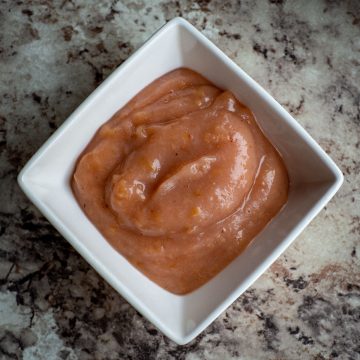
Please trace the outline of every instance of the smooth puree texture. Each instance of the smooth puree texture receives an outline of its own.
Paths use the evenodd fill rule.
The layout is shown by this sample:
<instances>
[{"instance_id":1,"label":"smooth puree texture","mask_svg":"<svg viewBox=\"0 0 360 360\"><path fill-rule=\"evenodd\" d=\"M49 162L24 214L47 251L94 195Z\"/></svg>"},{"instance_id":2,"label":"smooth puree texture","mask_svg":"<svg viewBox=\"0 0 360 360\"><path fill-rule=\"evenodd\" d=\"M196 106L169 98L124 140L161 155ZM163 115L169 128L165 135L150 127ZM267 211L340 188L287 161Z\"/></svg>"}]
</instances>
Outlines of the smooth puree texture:
<instances>
[{"instance_id":1,"label":"smooth puree texture","mask_svg":"<svg viewBox=\"0 0 360 360\"><path fill-rule=\"evenodd\" d=\"M288 191L288 176L281 157L260 130L250 110L236 100L232 93L220 90L200 75L188 69L181 68L167 74L151 83L101 127L78 160L72 181L72 187L78 201L86 214L110 243L135 266L160 286L176 294L185 294L197 288L209 280L240 254L249 243L277 213L286 202Z\"/></svg>"}]
</instances>

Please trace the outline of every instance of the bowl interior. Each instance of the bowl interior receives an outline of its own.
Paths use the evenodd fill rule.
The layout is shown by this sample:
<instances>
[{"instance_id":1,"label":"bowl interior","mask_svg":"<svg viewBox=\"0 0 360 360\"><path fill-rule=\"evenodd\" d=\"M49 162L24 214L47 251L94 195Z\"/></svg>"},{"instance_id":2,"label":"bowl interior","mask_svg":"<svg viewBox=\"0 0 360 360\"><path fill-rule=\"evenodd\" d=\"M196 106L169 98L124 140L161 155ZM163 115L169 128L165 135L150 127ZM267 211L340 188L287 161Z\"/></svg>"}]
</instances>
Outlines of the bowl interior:
<instances>
[{"instance_id":1,"label":"bowl interior","mask_svg":"<svg viewBox=\"0 0 360 360\"><path fill-rule=\"evenodd\" d=\"M303 229L335 193L342 181L341 173L332 161L286 111L268 94L192 26L182 19L174 19L159 31L140 49L120 67L97 89L84 102L30 160L19 176L19 183L27 195L62 234L97 271L139 311L168 336L180 344L190 341L210 323L246 289L280 254ZM72 193L69 180L77 158L98 128L139 91L158 77L178 67L187 67L197 71L220 87L230 90L255 113L256 118L267 136L282 154L290 175L291 185L288 202L282 210L251 243L245 251L217 276L195 292L184 296L177 296L164 290L146 278L112 248L82 212Z\"/></svg>"}]
</instances>

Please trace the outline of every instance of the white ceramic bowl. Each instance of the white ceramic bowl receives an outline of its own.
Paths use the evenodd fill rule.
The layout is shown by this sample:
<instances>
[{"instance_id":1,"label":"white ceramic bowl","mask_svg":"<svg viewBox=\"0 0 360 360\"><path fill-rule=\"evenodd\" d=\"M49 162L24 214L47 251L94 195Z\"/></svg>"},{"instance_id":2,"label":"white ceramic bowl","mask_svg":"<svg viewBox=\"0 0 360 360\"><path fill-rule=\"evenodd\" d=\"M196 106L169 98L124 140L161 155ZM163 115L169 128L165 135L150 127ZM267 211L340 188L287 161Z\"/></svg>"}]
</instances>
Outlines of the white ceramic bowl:
<instances>
[{"instance_id":1,"label":"white ceramic bowl","mask_svg":"<svg viewBox=\"0 0 360 360\"><path fill-rule=\"evenodd\" d=\"M194 338L249 287L277 258L312 220L338 190L343 180L342 173L330 158L299 124L263 89L202 34L182 18L175 18L164 26L97 88L44 144L26 165L19 175L18 182L25 193L55 227L104 279L141 313L167 336L179 344L185 344ZM139 91L158 77L178 67L188 67L200 73L221 88L231 90L241 102L247 105L254 113L263 130L282 155L290 175L291 184L288 202L282 210L235 260L213 279L199 289L185 296L175 295L166 291L151 281L130 264L126 259L112 248L78 206L70 187L70 180L76 160L98 128Z\"/></svg>"}]
</instances>

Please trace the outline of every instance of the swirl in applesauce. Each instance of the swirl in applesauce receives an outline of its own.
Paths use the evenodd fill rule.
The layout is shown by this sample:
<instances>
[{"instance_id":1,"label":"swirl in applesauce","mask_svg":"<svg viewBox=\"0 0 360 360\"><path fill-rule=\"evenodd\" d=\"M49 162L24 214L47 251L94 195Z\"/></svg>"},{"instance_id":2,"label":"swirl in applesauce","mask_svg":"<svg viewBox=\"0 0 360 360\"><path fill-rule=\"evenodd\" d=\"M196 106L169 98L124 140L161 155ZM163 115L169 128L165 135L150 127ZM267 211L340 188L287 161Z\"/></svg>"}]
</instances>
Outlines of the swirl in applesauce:
<instances>
[{"instance_id":1,"label":"swirl in applesauce","mask_svg":"<svg viewBox=\"0 0 360 360\"><path fill-rule=\"evenodd\" d=\"M222 91L196 72L182 68L173 71L156 80L144 89L100 128L78 160L72 179L72 188L79 203L88 217L113 247L148 277L162 287L175 294L184 294L195 290L213 277L242 252L250 242L278 212L287 200L289 182L286 169L280 156L260 130L250 110L243 105L228 91Z\"/></svg>"}]
</instances>

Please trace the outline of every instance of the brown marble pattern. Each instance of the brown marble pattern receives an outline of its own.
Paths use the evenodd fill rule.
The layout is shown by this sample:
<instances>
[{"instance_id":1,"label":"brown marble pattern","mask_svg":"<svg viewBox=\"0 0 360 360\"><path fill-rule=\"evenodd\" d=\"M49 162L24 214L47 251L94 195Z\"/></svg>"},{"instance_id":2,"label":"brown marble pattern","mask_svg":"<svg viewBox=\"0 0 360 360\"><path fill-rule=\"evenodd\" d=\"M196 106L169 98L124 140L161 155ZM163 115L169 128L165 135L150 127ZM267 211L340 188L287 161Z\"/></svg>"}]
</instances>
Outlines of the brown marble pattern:
<instances>
[{"instance_id":1,"label":"brown marble pattern","mask_svg":"<svg viewBox=\"0 0 360 360\"><path fill-rule=\"evenodd\" d=\"M349 1L324 0L312 1L141 1L31 0L15 1L0 0L0 328L0 359L274 359L360 359L360 54L360 4L357 0ZM159 27L168 20L179 15L190 21L272 94L324 148L342 169L346 179L340 191L308 228L264 275L202 334L187 346L178 346L159 333L97 275L37 211L20 191L16 183L17 173L35 151L81 102L100 83Z\"/></svg>"}]
</instances>

